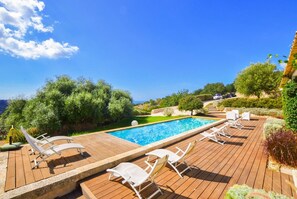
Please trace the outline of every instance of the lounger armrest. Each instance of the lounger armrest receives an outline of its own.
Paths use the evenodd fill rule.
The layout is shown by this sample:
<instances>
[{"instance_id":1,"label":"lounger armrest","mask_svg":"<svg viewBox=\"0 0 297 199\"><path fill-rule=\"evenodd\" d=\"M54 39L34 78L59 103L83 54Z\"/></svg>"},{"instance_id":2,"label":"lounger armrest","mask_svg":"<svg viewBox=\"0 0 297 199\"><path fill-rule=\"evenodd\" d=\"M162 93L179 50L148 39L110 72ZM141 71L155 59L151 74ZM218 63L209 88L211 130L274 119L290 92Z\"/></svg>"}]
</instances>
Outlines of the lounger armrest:
<instances>
[{"instance_id":1,"label":"lounger armrest","mask_svg":"<svg viewBox=\"0 0 297 199\"><path fill-rule=\"evenodd\" d=\"M46 149L47 150L51 150L58 155L60 155L60 153L55 150L54 149L55 145L53 145Z\"/></svg>"},{"instance_id":2,"label":"lounger armrest","mask_svg":"<svg viewBox=\"0 0 297 199\"><path fill-rule=\"evenodd\" d=\"M178 154L180 152L185 153L183 150L178 147L176 147L177 151L176 154Z\"/></svg>"},{"instance_id":3,"label":"lounger armrest","mask_svg":"<svg viewBox=\"0 0 297 199\"><path fill-rule=\"evenodd\" d=\"M46 139L49 138L49 136L45 136L46 135L46 133L43 134L42 135L38 136L35 139L37 139L41 141L45 140ZM40 138L40 139L39 138Z\"/></svg>"},{"instance_id":4,"label":"lounger armrest","mask_svg":"<svg viewBox=\"0 0 297 199\"><path fill-rule=\"evenodd\" d=\"M146 166L145 171L149 170L147 169L152 169L154 167L147 161L144 162L147 164L147 168Z\"/></svg>"},{"instance_id":5,"label":"lounger armrest","mask_svg":"<svg viewBox=\"0 0 297 199\"><path fill-rule=\"evenodd\" d=\"M54 144L50 142L46 139L44 139L42 140L46 142L40 146L43 147L45 145L49 145L54 146Z\"/></svg>"}]
</instances>

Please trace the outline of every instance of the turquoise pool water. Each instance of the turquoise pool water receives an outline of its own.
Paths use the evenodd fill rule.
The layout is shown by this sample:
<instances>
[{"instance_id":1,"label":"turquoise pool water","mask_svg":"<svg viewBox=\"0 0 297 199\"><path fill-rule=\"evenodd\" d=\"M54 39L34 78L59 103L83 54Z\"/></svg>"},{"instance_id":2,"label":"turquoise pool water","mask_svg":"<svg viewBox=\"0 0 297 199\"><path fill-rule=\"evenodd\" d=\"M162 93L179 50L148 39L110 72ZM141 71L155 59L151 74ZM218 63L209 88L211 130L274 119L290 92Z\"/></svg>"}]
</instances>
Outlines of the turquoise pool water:
<instances>
[{"instance_id":1,"label":"turquoise pool water","mask_svg":"<svg viewBox=\"0 0 297 199\"><path fill-rule=\"evenodd\" d=\"M157 141L182 133L186 131L194 129L216 121L217 120L212 120L193 118L185 118L187 119L176 120L168 122L166 122L140 127L111 132L110 134L119 138L144 146Z\"/></svg>"}]
</instances>

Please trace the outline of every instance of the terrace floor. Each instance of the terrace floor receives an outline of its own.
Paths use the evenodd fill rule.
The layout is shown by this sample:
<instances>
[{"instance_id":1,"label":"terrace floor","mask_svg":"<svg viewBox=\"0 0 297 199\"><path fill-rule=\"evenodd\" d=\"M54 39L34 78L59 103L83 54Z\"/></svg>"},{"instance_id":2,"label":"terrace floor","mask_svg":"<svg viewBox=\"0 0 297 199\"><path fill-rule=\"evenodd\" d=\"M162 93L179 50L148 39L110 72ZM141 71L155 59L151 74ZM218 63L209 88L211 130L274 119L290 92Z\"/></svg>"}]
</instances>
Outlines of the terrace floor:
<instances>
[{"instance_id":1,"label":"terrace floor","mask_svg":"<svg viewBox=\"0 0 297 199\"><path fill-rule=\"evenodd\" d=\"M48 163L44 162L40 164L39 168L31 170L31 168L34 164L29 161L34 159L35 155L29 155L29 145L26 145L20 149L8 152L7 171L4 192L35 182L57 175L94 162L102 160L107 158L139 147L139 145L134 144L104 133L96 133L94 134L85 135L83 136L73 137L74 141L81 144L85 147L84 156L79 155L76 150L67 150L63 152L61 157L55 155L49 158L47 162Z\"/></svg>"},{"instance_id":2,"label":"terrace floor","mask_svg":"<svg viewBox=\"0 0 297 199\"><path fill-rule=\"evenodd\" d=\"M263 150L262 130L265 119L263 118L243 122L245 128L241 130L235 129L228 129L234 136L229 139L227 137L225 145L220 145L211 141L205 140L198 142L194 150L186 161L195 168L185 173L182 179L172 170L167 167L162 171L155 181L161 188L164 194L157 198L177 198L181 199L192 198L224 198L227 189L235 184L246 184L255 188L265 189L267 191L273 191L297 198L297 195L292 190L286 181L294 182L291 176L267 169L267 157ZM136 197L131 188L126 185L122 185L120 180L108 181L108 173L102 172L84 181L81 185L88 194L89 197L100 198L134 198ZM199 140L202 136L199 134L179 142L166 148L174 151L176 146L183 148L192 140ZM143 156L133 161L133 162L145 169L144 160L147 158ZM141 193L145 196L152 190Z\"/></svg>"}]
</instances>

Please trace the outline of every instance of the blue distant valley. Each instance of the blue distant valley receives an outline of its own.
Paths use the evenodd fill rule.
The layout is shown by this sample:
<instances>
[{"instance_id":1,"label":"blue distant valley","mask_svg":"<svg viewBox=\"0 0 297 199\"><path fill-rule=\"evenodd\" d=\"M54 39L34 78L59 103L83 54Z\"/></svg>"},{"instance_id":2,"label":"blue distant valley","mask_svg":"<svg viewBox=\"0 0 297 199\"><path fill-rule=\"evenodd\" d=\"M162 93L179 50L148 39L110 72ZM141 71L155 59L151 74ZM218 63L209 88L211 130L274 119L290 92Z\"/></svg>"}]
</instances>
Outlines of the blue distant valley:
<instances>
[{"instance_id":1,"label":"blue distant valley","mask_svg":"<svg viewBox=\"0 0 297 199\"><path fill-rule=\"evenodd\" d=\"M5 110L8 104L8 100L0 100L0 114L2 114Z\"/></svg>"}]
</instances>

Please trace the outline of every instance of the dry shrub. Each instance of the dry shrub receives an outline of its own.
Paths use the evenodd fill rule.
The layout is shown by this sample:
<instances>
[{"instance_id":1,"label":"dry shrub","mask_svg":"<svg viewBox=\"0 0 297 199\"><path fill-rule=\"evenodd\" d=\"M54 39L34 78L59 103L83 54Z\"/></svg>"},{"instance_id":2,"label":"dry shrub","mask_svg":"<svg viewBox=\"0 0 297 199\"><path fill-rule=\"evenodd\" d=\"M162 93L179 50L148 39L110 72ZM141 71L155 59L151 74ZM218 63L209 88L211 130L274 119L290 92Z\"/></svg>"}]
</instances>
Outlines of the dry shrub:
<instances>
[{"instance_id":1,"label":"dry shrub","mask_svg":"<svg viewBox=\"0 0 297 199\"><path fill-rule=\"evenodd\" d=\"M265 143L265 147L266 151L276 162L289 166L293 167L297 167L297 136L291 131L283 129L282 129L277 132L272 134L266 139Z\"/></svg>"}]
</instances>

